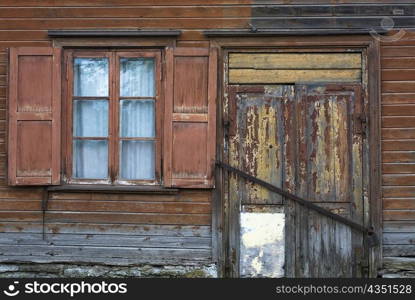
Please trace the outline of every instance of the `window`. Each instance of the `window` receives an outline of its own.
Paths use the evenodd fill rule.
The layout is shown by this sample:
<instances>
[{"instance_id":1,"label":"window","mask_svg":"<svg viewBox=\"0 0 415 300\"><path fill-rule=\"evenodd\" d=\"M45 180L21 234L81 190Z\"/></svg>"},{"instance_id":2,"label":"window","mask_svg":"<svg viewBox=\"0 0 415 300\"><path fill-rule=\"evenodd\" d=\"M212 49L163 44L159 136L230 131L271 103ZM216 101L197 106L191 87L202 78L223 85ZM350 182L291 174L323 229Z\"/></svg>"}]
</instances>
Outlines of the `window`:
<instances>
[{"instance_id":1,"label":"window","mask_svg":"<svg viewBox=\"0 0 415 300\"><path fill-rule=\"evenodd\" d=\"M67 63L67 100L66 107L67 111L66 142L66 174L68 183L95 183L118 184L131 183L154 184L160 182L160 113L160 51L68 51L66 55Z\"/></svg>"},{"instance_id":2,"label":"window","mask_svg":"<svg viewBox=\"0 0 415 300\"><path fill-rule=\"evenodd\" d=\"M8 183L14 186L60 186L61 190L77 190L77 184L88 184L82 189L101 189L98 184L117 185L137 185L143 191L172 187L183 188L213 188L216 141L216 114L217 52L215 48L176 47L152 41L151 46L160 50L128 49L115 51L113 40L106 50L102 48L96 50L86 49L83 41L72 41L73 45L38 47L11 47L10 52L8 113ZM154 188L140 187L142 185L158 185ZM103 47L100 39L96 47ZM126 190L125 186L119 189Z\"/></svg>"}]
</instances>

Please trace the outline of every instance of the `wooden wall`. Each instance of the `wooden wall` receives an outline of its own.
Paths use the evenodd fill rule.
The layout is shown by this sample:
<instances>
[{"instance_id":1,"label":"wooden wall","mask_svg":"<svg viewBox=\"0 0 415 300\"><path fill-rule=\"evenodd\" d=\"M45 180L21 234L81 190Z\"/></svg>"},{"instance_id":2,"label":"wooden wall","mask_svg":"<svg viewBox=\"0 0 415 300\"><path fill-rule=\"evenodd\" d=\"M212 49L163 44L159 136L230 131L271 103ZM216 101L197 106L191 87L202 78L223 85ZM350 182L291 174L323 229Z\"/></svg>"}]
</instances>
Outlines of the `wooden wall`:
<instances>
[{"instance_id":1,"label":"wooden wall","mask_svg":"<svg viewBox=\"0 0 415 300\"><path fill-rule=\"evenodd\" d=\"M408 33L399 41L387 43L382 43L381 51L382 105L382 142L383 200L384 218L383 253L384 257L415 256L415 250L415 33Z\"/></svg>"},{"instance_id":2,"label":"wooden wall","mask_svg":"<svg viewBox=\"0 0 415 300\"><path fill-rule=\"evenodd\" d=\"M39 262L84 262L118 264L152 263L157 264L186 264L207 263L211 262L211 207L209 193L203 192L191 191L168 195L123 194L69 193L51 193L45 218L45 225L43 229L41 203L42 194L40 189L13 189L1 188L0 193L0 261ZM43 230L46 232L43 240Z\"/></svg>"},{"instance_id":3,"label":"wooden wall","mask_svg":"<svg viewBox=\"0 0 415 300\"><path fill-rule=\"evenodd\" d=\"M42 238L42 188L10 188L6 186L7 154L6 139L8 48L15 46L44 46L52 44L47 35L47 29L134 28L174 28L183 29L183 34L179 37L178 46L208 47L209 43L199 29L206 28L234 28L246 23L250 16L249 1L161 0L67 0L63 1L47 0L0 1L0 221L0 262L81 262L123 264L150 263L155 264L203 264L212 262L211 190L185 190L169 194L133 194L73 193L51 192L45 219L45 239Z\"/></svg>"},{"instance_id":4,"label":"wooden wall","mask_svg":"<svg viewBox=\"0 0 415 300\"><path fill-rule=\"evenodd\" d=\"M52 44L47 35L47 29L138 28L157 28L180 29L184 31L178 39L178 45L207 47L210 43L202 33L202 29L250 28L250 24L261 27L307 28L316 23L309 21L308 17L320 17L323 28L345 26L356 20L345 21L340 18L338 23L329 21L333 11L327 6L321 10L308 10L307 15L299 21L287 18L299 14L289 6L295 4L352 4L343 14L361 13L363 19L370 14L370 4L413 4L413 0L352 0L328 0L324 1L294 0L288 3L284 0L48 0L1 0L0 5L0 221L0 261L86 261L120 263L152 262L156 263L177 262L195 263L211 261L211 191L192 190L170 195L74 193L52 193L46 218L47 240L42 239L41 189L23 188L10 188L6 186L6 150L7 66L8 48L15 46L43 46ZM411 36L396 43L384 43L382 47L382 122L383 158L384 256L415 256L415 102L415 37ZM398 15L399 23L412 25L414 19ZM393 13L390 5L384 8L384 15Z\"/></svg>"}]
</instances>

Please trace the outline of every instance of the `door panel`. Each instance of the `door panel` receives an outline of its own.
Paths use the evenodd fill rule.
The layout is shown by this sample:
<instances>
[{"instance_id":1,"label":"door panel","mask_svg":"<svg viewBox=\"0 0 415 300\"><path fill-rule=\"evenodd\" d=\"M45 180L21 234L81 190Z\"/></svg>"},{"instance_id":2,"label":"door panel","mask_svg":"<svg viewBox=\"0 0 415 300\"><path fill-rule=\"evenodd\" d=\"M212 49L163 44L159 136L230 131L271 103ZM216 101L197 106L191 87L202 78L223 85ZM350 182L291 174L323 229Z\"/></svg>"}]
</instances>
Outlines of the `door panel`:
<instances>
[{"instance_id":1,"label":"door panel","mask_svg":"<svg viewBox=\"0 0 415 300\"><path fill-rule=\"evenodd\" d=\"M362 174L362 137L359 118L362 110L360 84L326 84L318 85L228 86L230 127L228 142L228 158L230 164L250 174L284 189L341 215L362 223L363 219ZM284 205L286 214L286 253L285 274L289 277L350 277L359 275L357 249L362 248L362 240L358 233L352 232L348 227L270 192L258 186L230 174L228 192L230 208L230 233L229 243L231 258L229 263L233 276L238 276L239 214L243 205Z\"/></svg>"}]
</instances>

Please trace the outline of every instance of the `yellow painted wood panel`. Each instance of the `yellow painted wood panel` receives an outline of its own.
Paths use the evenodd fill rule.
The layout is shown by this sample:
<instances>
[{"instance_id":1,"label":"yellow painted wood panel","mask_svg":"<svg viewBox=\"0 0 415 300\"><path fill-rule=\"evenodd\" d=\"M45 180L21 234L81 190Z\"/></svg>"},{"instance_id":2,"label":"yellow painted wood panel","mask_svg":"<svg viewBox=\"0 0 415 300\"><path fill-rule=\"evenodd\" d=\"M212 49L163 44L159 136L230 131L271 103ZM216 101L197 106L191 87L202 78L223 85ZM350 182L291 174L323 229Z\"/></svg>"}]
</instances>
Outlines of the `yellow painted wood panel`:
<instances>
[{"instance_id":1,"label":"yellow painted wood panel","mask_svg":"<svg viewBox=\"0 0 415 300\"><path fill-rule=\"evenodd\" d=\"M244 69L231 69L229 72L229 83L262 83L266 84L271 83L297 83L320 82L361 82L361 69L343 70L266 70Z\"/></svg>"},{"instance_id":2,"label":"yellow painted wood panel","mask_svg":"<svg viewBox=\"0 0 415 300\"><path fill-rule=\"evenodd\" d=\"M361 68L361 53L277 53L269 53L265 54L255 53L237 53L229 55L229 68L262 69L356 69Z\"/></svg>"}]
</instances>

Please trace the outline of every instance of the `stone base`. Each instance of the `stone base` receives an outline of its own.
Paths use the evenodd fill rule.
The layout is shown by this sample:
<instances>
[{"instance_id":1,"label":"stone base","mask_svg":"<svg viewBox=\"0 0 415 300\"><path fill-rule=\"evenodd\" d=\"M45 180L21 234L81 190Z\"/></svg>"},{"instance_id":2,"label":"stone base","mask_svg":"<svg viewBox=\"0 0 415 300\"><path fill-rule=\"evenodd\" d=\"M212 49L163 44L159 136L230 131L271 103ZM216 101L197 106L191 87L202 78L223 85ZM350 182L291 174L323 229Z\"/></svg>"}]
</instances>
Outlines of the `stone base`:
<instances>
[{"instance_id":1,"label":"stone base","mask_svg":"<svg viewBox=\"0 0 415 300\"><path fill-rule=\"evenodd\" d=\"M128 266L89 265L65 264L0 264L0 278L22 278L26 277L37 278L55 278L92 277L115 278L135 277L150 278L217 278L217 269L215 264L199 266L178 266L168 265L158 266L150 265Z\"/></svg>"}]
</instances>

